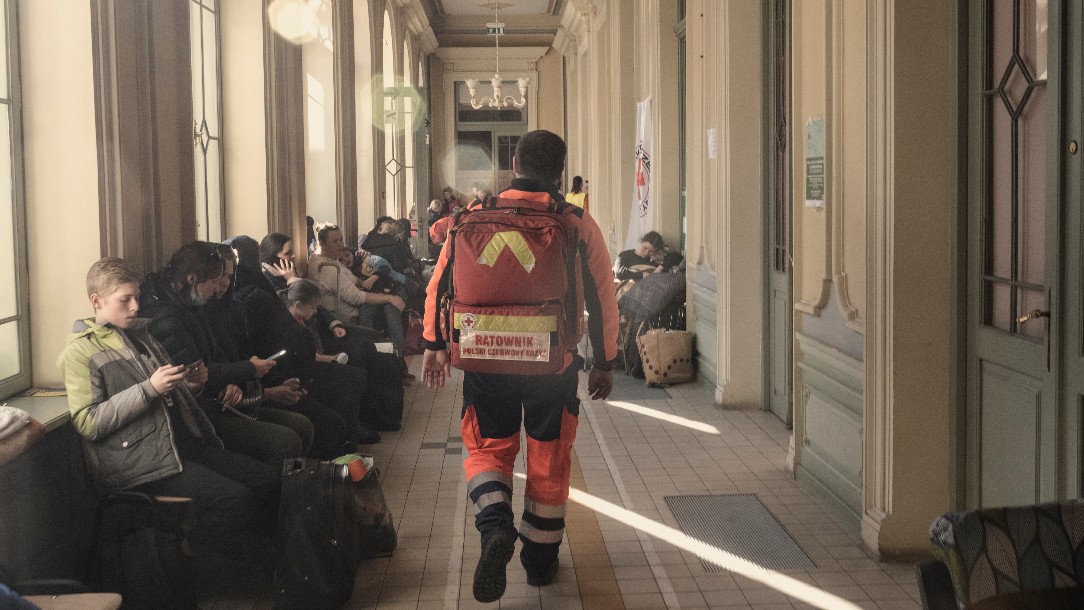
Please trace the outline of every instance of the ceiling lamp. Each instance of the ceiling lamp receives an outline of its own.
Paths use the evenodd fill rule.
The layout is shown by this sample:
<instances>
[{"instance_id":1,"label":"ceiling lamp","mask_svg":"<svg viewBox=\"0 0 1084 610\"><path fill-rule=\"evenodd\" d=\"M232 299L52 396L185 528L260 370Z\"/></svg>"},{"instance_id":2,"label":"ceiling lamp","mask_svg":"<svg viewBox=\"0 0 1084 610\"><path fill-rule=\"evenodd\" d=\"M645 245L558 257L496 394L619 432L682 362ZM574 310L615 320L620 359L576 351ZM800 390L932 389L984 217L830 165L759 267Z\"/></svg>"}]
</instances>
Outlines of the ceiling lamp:
<instances>
[{"instance_id":1,"label":"ceiling lamp","mask_svg":"<svg viewBox=\"0 0 1084 610\"><path fill-rule=\"evenodd\" d=\"M504 25L499 18L500 8L505 5L496 0L493 4L495 12L495 22L487 24L487 33L495 36L496 60L496 72L491 80L493 95L477 99L477 90L479 83L478 79L466 79L465 82L471 97L471 107L477 110L484 107L495 108L503 108L514 107L521 110L527 103L526 96L530 79L525 77L516 79L520 95L518 100L511 96L503 96L502 87L503 83L499 67L499 38L504 32Z\"/></svg>"}]
</instances>

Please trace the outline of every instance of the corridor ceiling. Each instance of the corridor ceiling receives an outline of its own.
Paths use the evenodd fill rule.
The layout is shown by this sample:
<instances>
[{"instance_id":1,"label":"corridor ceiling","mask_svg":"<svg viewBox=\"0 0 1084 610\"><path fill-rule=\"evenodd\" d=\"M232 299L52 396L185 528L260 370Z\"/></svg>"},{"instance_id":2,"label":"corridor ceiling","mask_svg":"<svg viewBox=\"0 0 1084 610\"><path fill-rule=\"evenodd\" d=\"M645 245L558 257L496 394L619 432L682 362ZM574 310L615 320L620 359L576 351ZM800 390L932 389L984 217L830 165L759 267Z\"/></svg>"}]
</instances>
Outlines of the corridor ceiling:
<instances>
[{"instance_id":1,"label":"corridor ceiling","mask_svg":"<svg viewBox=\"0 0 1084 610\"><path fill-rule=\"evenodd\" d=\"M493 45L493 37L486 34L486 24L494 20L494 3L480 0L422 0L421 3L434 33L441 47L477 47ZM501 3L501 19L505 26L505 34L501 36L500 43L502 47L533 46L551 47L560 24L560 12L569 0L506 0Z\"/></svg>"}]
</instances>

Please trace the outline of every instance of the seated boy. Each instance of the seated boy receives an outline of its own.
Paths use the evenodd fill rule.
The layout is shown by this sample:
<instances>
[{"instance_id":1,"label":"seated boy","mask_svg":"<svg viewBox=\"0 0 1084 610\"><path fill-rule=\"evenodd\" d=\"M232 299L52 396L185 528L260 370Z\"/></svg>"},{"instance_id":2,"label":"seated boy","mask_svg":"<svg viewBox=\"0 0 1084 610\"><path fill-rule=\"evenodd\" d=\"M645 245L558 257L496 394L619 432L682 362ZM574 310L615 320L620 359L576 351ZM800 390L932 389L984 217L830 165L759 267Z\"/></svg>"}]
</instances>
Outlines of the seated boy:
<instances>
[{"instance_id":1,"label":"seated boy","mask_svg":"<svg viewBox=\"0 0 1084 610\"><path fill-rule=\"evenodd\" d=\"M266 530L272 524L277 505L278 474L276 469L245 456L225 450L191 392L200 390L207 377L207 369L200 361L189 367L169 364L165 350L147 331L149 320L137 318L141 276L120 258L103 258L91 266L87 276L87 293L96 316L77 321L57 364L64 376L72 423L82 438L87 465L100 491L129 490L150 494L192 498L198 509L198 522L188 534L189 545L196 552L215 551L241 560L257 550L256 539L246 535L258 528Z\"/></svg>"}]
</instances>

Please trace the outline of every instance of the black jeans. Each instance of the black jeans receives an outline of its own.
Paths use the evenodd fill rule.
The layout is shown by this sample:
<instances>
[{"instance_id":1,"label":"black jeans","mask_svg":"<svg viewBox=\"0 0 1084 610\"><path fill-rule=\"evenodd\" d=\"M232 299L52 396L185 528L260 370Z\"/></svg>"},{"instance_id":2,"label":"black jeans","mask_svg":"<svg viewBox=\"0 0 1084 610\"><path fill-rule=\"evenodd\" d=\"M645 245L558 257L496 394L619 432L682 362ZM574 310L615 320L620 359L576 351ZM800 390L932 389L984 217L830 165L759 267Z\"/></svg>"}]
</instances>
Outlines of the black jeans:
<instances>
[{"instance_id":1,"label":"black jeans","mask_svg":"<svg viewBox=\"0 0 1084 610\"><path fill-rule=\"evenodd\" d=\"M175 496L193 498L197 511L196 524L188 534L189 541L197 552L215 551L237 559L245 559L260 549L253 534L273 532L277 516L280 473L270 466L244 455L209 445L188 446L182 458L184 471L166 478L137 486L132 490L154 495Z\"/></svg>"}]
</instances>

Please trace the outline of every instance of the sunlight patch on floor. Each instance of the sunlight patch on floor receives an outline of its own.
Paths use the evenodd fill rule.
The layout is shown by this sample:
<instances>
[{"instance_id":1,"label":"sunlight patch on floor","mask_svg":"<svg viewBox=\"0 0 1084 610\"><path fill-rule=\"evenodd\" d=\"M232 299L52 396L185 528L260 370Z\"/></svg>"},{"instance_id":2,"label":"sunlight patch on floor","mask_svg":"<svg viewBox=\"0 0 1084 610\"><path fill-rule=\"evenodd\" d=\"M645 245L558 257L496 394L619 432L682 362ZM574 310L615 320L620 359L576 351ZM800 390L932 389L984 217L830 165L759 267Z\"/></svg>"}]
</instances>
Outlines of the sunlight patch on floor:
<instances>
[{"instance_id":1,"label":"sunlight patch on floor","mask_svg":"<svg viewBox=\"0 0 1084 610\"><path fill-rule=\"evenodd\" d=\"M578 489L571 488L569 499L599 513L686 551L693 553L723 567L731 572L761 583L799 601L821 608L837 610L860 610L860 606L816 587L775 571L764 568L743 558L690 537L679 530L645 517ZM527 479L523 473L515 473L516 478Z\"/></svg>"},{"instance_id":2,"label":"sunlight patch on floor","mask_svg":"<svg viewBox=\"0 0 1084 610\"><path fill-rule=\"evenodd\" d=\"M720 431L715 426L646 407L638 405L633 403L621 401L605 401L606 405L675 424L687 427L694 430L716 435L720 435Z\"/></svg>"}]
</instances>

